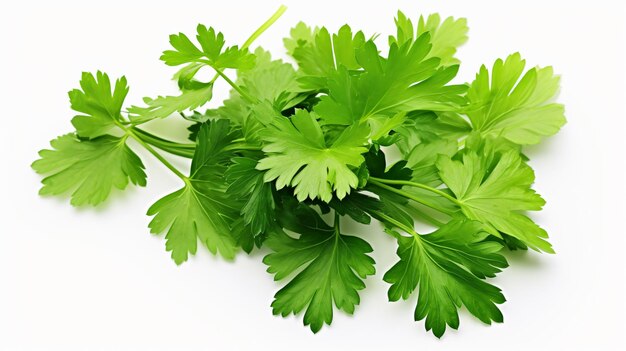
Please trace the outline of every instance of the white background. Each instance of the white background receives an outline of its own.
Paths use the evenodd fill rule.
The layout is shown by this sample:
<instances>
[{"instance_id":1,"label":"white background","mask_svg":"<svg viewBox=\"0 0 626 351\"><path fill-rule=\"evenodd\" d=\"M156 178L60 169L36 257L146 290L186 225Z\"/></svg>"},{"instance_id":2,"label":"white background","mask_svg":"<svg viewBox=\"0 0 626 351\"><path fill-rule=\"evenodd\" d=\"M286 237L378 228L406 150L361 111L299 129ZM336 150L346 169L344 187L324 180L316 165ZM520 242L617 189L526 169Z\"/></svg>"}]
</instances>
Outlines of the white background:
<instances>
[{"instance_id":1,"label":"white background","mask_svg":"<svg viewBox=\"0 0 626 351\"><path fill-rule=\"evenodd\" d=\"M480 65L519 50L531 65L553 65L562 78L560 102L565 103L569 122L560 133L540 146L527 149L537 174L536 189L548 200L545 209L533 217L549 231L557 255L509 254L511 267L492 282L502 288L508 300L502 307L506 323L486 327L462 310L460 331L448 331L440 341L424 330L423 322L412 321L415 300L388 304L382 275L395 261L395 244L375 225L368 228L351 226L351 231L362 234L374 245L378 274L369 278L355 317L337 313L331 326L314 335L302 325L301 317L273 317L269 305L278 286L265 271L261 253L239 256L233 264L213 257L203 251L178 268L164 251L164 239L148 234L146 211L150 204L182 184L150 156L140 151L149 175L149 186L115 194L106 205L93 209L73 209L66 199L40 198L37 194L39 178L29 167L38 150L48 146L47 141L71 130L67 91L77 86L81 71L103 70L115 77L126 73L131 87L129 103L138 103L141 97L176 92L175 84L168 79L174 71L157 60L162 50L168 48L167 35L181 31L191 34L199 21L223 31L230 43L241 42L280 5L274 1L202 1L148 2L108 1L93 5L69 1L4 3L0 7L1 167L0 230L0 350L322 350L430 349L445 350L625 350L625 318L624 297L625 208L624 9L617 1L570 2L536 1L374 1L370 2L308 1L282 1L290 7L284 17L257 42L282 56L281 39L298 20L335 29L346 22L369 33L392 33L394 12L400 8L413 17L432 12L469 18L470 40L457 54L462 61L460 81L471 80ZM172 122L162 122L153 129L171 129Z\"/></svg>"}]
</instances>

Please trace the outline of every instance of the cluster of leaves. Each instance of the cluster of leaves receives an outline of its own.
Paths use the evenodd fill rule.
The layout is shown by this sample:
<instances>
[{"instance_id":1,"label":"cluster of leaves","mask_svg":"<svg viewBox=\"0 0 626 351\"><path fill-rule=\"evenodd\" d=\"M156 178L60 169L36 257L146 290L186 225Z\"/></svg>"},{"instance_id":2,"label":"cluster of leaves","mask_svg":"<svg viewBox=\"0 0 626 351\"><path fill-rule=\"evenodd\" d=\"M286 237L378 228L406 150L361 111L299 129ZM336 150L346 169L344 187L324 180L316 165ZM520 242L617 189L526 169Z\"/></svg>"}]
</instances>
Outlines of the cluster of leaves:
<instances>
[{"instance_id":1,"label":"cluster of leaves","mask_svg":"<svg viewBox=\"0 0 626 351\"><path fill-rule=\"evenodd\" d=\"M371 247L360 233L348 234L342 231L341 218L369 225L373 217L397 243L398 262L384 274L391 302L418 294L414 320L425 320L425 327L440 338L448 327L457 329L461 305L484 323L503 322L498 305L506 301L501 291L487 280L507 266L502 249L528 249L553 253L545 231L526 214L541 209L545 201L531 187L535 177L521 149L556 133L565 122L563 106L552 102L560 83L550 67L525 69L525 62L517 53L496 61L491 68L483 66L470 84L451 84L460 66L455 50L468 39L465 19L420 17L416 25L399 11L396 21L397 31L385 44L343 25L334 35L326 29L298 24L283 42L296 65L274 59L260 47L252 53L248 48L254 36L243 45L226 47L223 34L199 24L195 43L183 33L169 37L172 47L160 58L169 66L182 66L175 75L181 95L146 98L143 105L121 110L129 88L124 76L113 84L105 73L83 73L79 88L69 93L72 109L80 113L71 120L76 131L53 140L31 167L45 176L40 194L71 194L72 205L97 205L108 198L113 188L124 189L129 183L146 186L143 162L127 143L151 153L181 179L183 187L155 202L148 211L151 233L165 233L166 249L178 265L196 253L198 244L230 260L240 248L248 253L264 244L272 251L262 260L277 280L289 280L274 296L273 312L284 316L304 312L304 321L314 332L331 323L335 308L353 314L366 278L376 272ZM190 141L174 142L147 132L139 125L175 114L190 120ZM196 111L211 99L214 81L221 78L233 87L230 96L219 108ZM160 152L191 158L189 173L177 170ZM198 71L212 69L216 77L207 83L196 79ZM426 222L436 228L430 233L417 233L414 221ZM400 161L388 164L384 152L395 149ZM267 28L281 13L266 22L255 35ZM227 69L236 71L236 81L228 78Z\"/></svg>"}]
</instances>

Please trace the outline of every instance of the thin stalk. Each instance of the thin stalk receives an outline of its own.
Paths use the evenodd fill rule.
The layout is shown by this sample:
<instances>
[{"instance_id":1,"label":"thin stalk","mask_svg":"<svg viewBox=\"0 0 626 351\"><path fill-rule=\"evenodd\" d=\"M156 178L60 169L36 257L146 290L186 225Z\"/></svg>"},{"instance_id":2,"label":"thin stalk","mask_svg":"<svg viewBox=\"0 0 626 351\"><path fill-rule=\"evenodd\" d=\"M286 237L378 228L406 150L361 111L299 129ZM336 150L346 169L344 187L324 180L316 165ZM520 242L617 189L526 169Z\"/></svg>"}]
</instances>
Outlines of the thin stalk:
<instances>
[{"instance_id":1,"label":"thin stalk","mask_svg":"<svg viewBox=\"0 0 626 351\"><path fill-rule=\"evenodd\" d=\"M184 181L187 182L188 178L184 175L175 167L161 155L153 148L148 144L143 141L140 137L135 134L132 130L128 129L127 133L140 144L149 152L169 169L176 175Z\"/></svg>"},{"instance_id":2,"label":"thin stalk","mask_svg":"<svg viewBox=\"0 0 626 351\"><path fill-rule=\"evenodd\" d=\"M402 185L415 187L423 189L431 192L441 196L458 205L462 205L459 200L444 192L438 189L419 183L408 181L403 180L381 179L383 178L370 177L369 179L379 183L395 185Z\"/></svg>"},{"instance_id":3,"label":"thin stalk","mask_svg":"<svg viewBox=\"0 0 626 351\"><path fill-rule=\"evenodd\" d=\"M131 137L141 145L156 158L176 175L180 178L186 183L188 182L188 178L184 175L166 159L147 143L138 135L132 129L127 127L120 123L115 124L126 133L126 135Z\"/></svg>"},{"instance_id":4,"label":"thin stalk","mask_svg":"<svg viewBox=\"0 0 626 351\"><path fill-rule=\"evenodd\" d=\"M250 102L255 104L259 100L249 94L240 87L220 70L220 69L213 67L217 74L221 77L234 89L244 98ZM198 60L201 62L205 63L210 66L210 65L209 61L203 60Z\"/></svg>"},{"instance_id":5,"label":"thin stalk","mask_svg":"<svg viewBox=\"0 0 626 351\"><path fill-rule=\"evenodd\" d=\"M372 184L381 188L389 191L406 198L415 201L445 214L451 215L450 211L439 206L428 202L418 197L406 192L388 185L370 177L368 181Z\"/></svg>"},{"instance_id":6,"label":"thin stalk","mask_svg":"<svg viewBox=\"0 0 626 351\"><path fill-rule=\"evenodd\" d=\"M427 214L422 211L417 211L420 213L414 214L414 215L421 218L433 225L437 227L441 227L445 225L446 224L442 222Z\"/></svg>"},{"instance_id":7,"label":"thin stalk","mask_svg":"<svg viewBox=\"0 0 626 351\"><path fill-rule=\"evenodd\" d=\"M372 213L374 213L379 217L389 224L391 224L404 231L412 235L417 235L417 232L412 228L398 221L382 212L373 210ZM390 234L391 235L397 238L396 235Z\"/></svg>"},{"instance_id":8,"label":"thin stalk","mask_svg":"<svg viewBox=\"0 0 626 351\"><path fill-rule=\"evenodd\" d=\"M263 150L260 147L243 143L234 143L224 147L223 150L228 151L259 151Z\"/></svg>"},{"instance_id":9,"label":"thin stalk","mask_svg":"<svg viewBox=\"0 0 626 351\"><path fill-rule=\"evenodd\" d=\"M154 141L165 144L169 144L174 147L181 149L187 149L194 150L196 146L194 143L179 143L168 140L141 129L134 127L136 128L132 128L134 132L141 136Z\"/></svg>"},{"instance_id":10,"label":"thin stalk","mask_svg":"<svg viewBox=\"0 0 626 351\"><path fill-rule=\"evenodd\" d=\"M275 13L254 32L248 38L241 47L243 49L249 48L252 43L257 39L282 16L287 9L287 6L281 5ZM211 80L210 83L214 83L221 76L217 72Z\"/></svg>"},{"instance_id":11,"label":"thin stalk","mask_svg":"<svg viewBox=\"0 0 626 351\"><path fill-rule=\"evenodd\" d=\"M287 9L286 5L281 5L273 15L265 22L246 40L242 46L242 49L248 48L252 43L282 16Z\"/></svg>"}]
</instances>

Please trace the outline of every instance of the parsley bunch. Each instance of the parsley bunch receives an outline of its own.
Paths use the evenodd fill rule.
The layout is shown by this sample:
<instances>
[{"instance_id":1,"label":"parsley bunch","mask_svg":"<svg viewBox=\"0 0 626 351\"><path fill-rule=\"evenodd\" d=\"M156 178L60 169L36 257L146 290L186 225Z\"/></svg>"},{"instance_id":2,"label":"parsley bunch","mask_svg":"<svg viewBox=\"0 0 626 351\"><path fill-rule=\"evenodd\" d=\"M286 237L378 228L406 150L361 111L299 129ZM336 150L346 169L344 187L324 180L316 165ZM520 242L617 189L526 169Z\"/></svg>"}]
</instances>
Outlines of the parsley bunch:
<instances>
[{"instance_id":1,"label":"parsley bunch","mask_svg":"<svg viewBox=\"0 0 626 351\"><path fill-rule=\"evenodd\" d=\"M284 316L304 312L304 323L316 332L332 321L334 308L353 314L366 278L376 272L371 248L361 233L346 234L341 225L342 219L370 225L373 217L397 243L398 262L384 274L391 302L418 294L414 320L425 320L425 326L439 338L447 327L459 327L458 309L462 306L486 324L504 320L497 305L506 301L500 289L487 281L507 266L502 249L528 249L553 253L547 233L526 214L541 209L545 200L531 188L535 175L521 149L556 133L565 122L563 105L552 102L560 84L551 67L525 69L525 62L517 53L496 61L490 68L483 66L470 84L451 84L460 66L455 49L466 41L466 20L435 16L420 17L416 24L399 11L395 21L398 31L385 42L344 25L336 33L299 23L284 41L287 52L296 65L274 58L261 48L250 51L251 43L285 12L283 6L242 45L227 46L223 34L199 24L194 39L182 33L170 36L171 48L160 57L167 65L180 67L174 76L181 94L144 99L142 104L123 107L129 87L124 76L114 81L105 73L83 73L79 88L69 92L71 106L78 114L71 120L75 130L51 141L51 148L43 151L31 167L44 176L41 195L70 194L72 206L97 205L108 199L114 188L123 190L130 184L146 186L144 164L133 148L143 148L181 179L181 188L157 201L148 209L150 232L165 235L166 249L178 265L196 253L199 244L229 260L241 249L246 252L265 245L271 252L262 260L277 280L286 281L272 303L273 312ZM176 142L147 132L141 125L172 116L190 121L190 142ZM219 108L198 110L211 99L215 80L224 79L233 89ZM162 152L191 159L189 171L176 169ZM431 233L419 233L413 228L416 220L433 226ZM197 79L198 72L209 69L216 74L210 82ZM385 153L392 149L400 161L388 162Z\"/></svg>"}]
</instances>

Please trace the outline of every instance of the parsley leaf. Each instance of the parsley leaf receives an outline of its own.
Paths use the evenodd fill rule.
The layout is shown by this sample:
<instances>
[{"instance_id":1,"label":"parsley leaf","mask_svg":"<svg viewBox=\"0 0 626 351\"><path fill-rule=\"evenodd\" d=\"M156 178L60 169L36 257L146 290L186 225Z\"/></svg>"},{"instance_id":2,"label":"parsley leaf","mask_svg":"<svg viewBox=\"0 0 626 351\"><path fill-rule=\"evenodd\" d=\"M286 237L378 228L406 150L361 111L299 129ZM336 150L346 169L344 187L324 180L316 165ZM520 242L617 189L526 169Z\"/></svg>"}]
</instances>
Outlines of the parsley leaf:
<instances>
[{"instance_id":1,"label":"parsley leaf","mask_svg":"<svg viewBox=\"0 0 626 351\"><path fill-rule=\"evenodd\" d=\"M299 22L297 25L290 30L290 37L283 39L284 46L291 57L298 46L303 46L308 45L315 42L315 37L319 31L319 28L312 29L303 22Z\"/></svg>"},{"instance_id":2,"label":"parsley leaf","mask_svg":"<svg viewBox=\"0 0 626 351\"><path fill-rule=\"evenodd\" d=\"M131 119L136 123L146 122L155 119L165 118L177 112L196 109L211 100L213 85L208 84L202 88L193 90L183 90L181 95L173 96L160 96L154 99L148 97L144 98L144 102L147 106L145 107L133 106L127 109L131 115Z\"/></svg>"},{"instance_id":3,"label":"parsley leaf","mask_svg":"<svg viewBox=\"0 0 626 351\"><path fill-rule=\"evenodd\" d=\"M122 122L121 111L122 105L129 90L125 76L116 80L113 92L111 90L111 82L107 74L102 72L98 71L95 77L92 73L84 72L81 79L80 83L82 90L76 89L69 92L70 101L72 109L78 112L84 113L84 115L77 115L72 119L72 123L75 128L78 135L85 138L95 138L106 134L114 127L116 122Z\"/></svg>"},{"instance_id":4,"label":"parsley leaf","mask_svg":"<svg viewBox=\"0 0 626 351\"><path fill-rule=\"evenodd\" d=\"M309 90L322 90L326 89L327 83L327 77L331 76L337 69L341 68L349 70L355 70L361 67L360 63L356 60L356 53L365 43L365 35L360 31L353 35L351 28L347 25L343 25L340 29L337 34L331 35L326 28L322 28L316 31L313 40L308 39L304 40L298 39L297 46L293 47L293 51L292 55L298 64L300 70L304 77L299 80L302 88ZM301 26L296 33L296 35L302 35L304 30ZM288 46L294 43L287 41Z\"/></svg>"},{"instance_id":5,"label":"parsley leaf","mask_svg":"<svg viewBox=\"0 0 626 351\"><path fill-rule=\"evenodd\" d=\"M205 25L199 24L197 27L197 33L196 38L200 45L200 49L183 33L170 36L170 43L175 50L168 50L164 51L160 59L170 66L175 66L187 63L194 63L201 62L206 63L215 69L232 68L244 69L253 67L255 58L247 49L239 49L238 46L232 46L224 49L225 43L223 33L217 33L212 27L207 29ZM199 61L205 59L208 61Z\"/></svg>"},{"instance_id":6,"label":"parsley leaf","mask_svg":"<svg viewBox=\"0 0 626 351\"><path fill-rule=\"evenodd\" d=\"M171 47L160 56L165 65L179 67L173 77L181 93L145 99L143 105L122 109L129 89L124 76L113 82L106 73L83 73L79 88L69 92L71 108L79 113L71 120L76 131L53 140L31 167L43 175L41 195L70 193L72 205L96 205L106 200L114 188L123 189L131 183L142 186L147 183L142 162L126 143L129 139L180 179L182 187L158 200L148 209L150 233L165 235L165 247L177 265L198 251L198 242L214 254L231 260L240 249L250 254L257 246L275 279L287 281L276 294L272 306L275 315L304 314L304 323L314 332L331 323L336 309L353 314L366 278L375 272L372 248L361 233L349 236L339 226L345 219L369 226L374 219L397 241L399 260L382 278L390 284L389 300L407 299L417 290L416 321L425 320L425 327L440 338L447 328L459 328L458 309L463 306L484 323L503 321L498 305L505 301L501 291L487 281L508 265L500 250L530 249L553 253L547 233L528 217L527 211L540 211L545 201L531 188L535 175L522 148L556 133L565 122L563 105L553 102L560 84L551 67L528 69L518 53L496 62L490 71L483 65L471 85L452 83L459 69L457 50L467 39L467 20L422 15L415 23L398 11L394 35L388 37L388 48L381 50L379 34L369 37L345 24L335 33L299 22L283 43L293 61L278 60L260 46L253 53L247 48L286 11L283 5L239 46L227 46L223 33L199 24L194 38L181 33L170 36ZM142 124L173 115L186 119L180 127L192 142L171 140L144 129ZM214 107L196 111L210 101L220 79L230 86L230 97ZM189 169L181 170L164 153L192 160ZM433 226L432 233L421 235L414 227ZM214 78L201 79L208 69ZM335 217L331 226L325 218Z\"/></svg>"},{"instance_id":7,"label":"parsley leaf","mask_svg":"<svg viewBox=\"0 0 626 351\"><path fill-rule=\"evenodd\" d=\"M457 48L466 42L468 29L466 19L462 18L456 20L452 17L448 17L442 23L439 14L430 14L426 20L423 16L420 16L416 30L414 28L412 21L399 11L395 20L397 29L397 37L389 36L389 44L396 43L400 45L413 40L426 32L430 33L430 41L432 48L427 57L436 57L440 59L440 65L447 66L460 63L454 56Z\"/></svg>"},{"instance_id":8,"label":"parsley leaf","mask_svg":"<svg viewBox=\"0 0 626 351\"><path fill-rule=\"evenodd\" d=\"M397 238L399 247L397 252L400 259L384 276L384 280L392 285L388 294L391 301L406 299L418 288L418 301L414 316L416 321L425 319L426 330L432 330L434 335L441 338L447 325L456 330L459 326L458 309L462 304L472 314L485 323L502 322L504 318L496 305L506 301L499 288L484 282L482 278L493 276L507 266L506 259L497 253L501 247L497 242L481 241L485 236L480 234L481 227L479 223L465 220L450 222L433 233L425 235L415 234L409 237L391 231Z\"/></svg>"},{"instance_id":9,"label":"parsley leaf","mask_svg":"<svg viewBox=\"0 0 626 351\"><path fill-rule=\"evenodd\" d=\"M275 280L281 280L298 271L297 275L275 295L275 299L272 305L274 314L286 316L292 313L296 314L305 309L304 324L309 325L313 332L318 332L324 324L330 324L333 317L333 301L337 308L351 314L360 301L358 291L366 287L362 279L375 273L374 260L366 254L372 252L371 246L365 241L357 237L342 234L336 221L334 228L325 223L314 210L304 205L292 204L296 207L292 210L286 209L279 218L283 227L299 234L297 239L281 231L272 234L267 242L273 252L265 257L263 261L269 266L268 272L275 274Z\"/></svg>"},{"instance_id":10,"label":"parsley leaf","mask_svg":"<svg viewBox=\"0 0 626 351\"><path fill-rule=\"evenodd\" d=\"M128 109L134 123L143 123L155 119L168 117L173 113L196 109L212 99L213 82L204 83L194 80L194 76L205 66L209 66L219 72L226 68L249 69L255 66L255 56L246 49L241 49L236 46L232 46L224 49L225 43L223 33L218 33L212 28L198 24L196 37L200 45L200 49L183 33L170 36L170 43L175 50L165 50L161 58L166 64L172 66L187 64L175 76L181 89L181 96L160 96L154 99L150 98L144 98L145 107L134 106Z\"/></svg>"},{"instance_id":11,"label":"parsley leaf","mask_svg":"<svg viewBox=\"0 0 626 351\"><path fill-rule=\"evenodd\" d=\"M192 161L191 174L183 188L162 198L152 205L148 211L148 216L154 216L149 226L152 233L157 234L167 231L166 238L166 250L172 252L172 257L176 263L180 264L188 259L188 255L196 253L198 239L214 254L219 253L226 258L233 258L236 251L235 241L230 233L230 224L236 217L239 211L237 202L225 195L226 185L221 175L225 172L224 162L232 157L232 153L225 148L235 137L227 120L208 121L202 126L197 139L198 144Z\"/></svg>"},{"instance_id":12,"label":"parsley leaf","mask_svg":"<svg viewBox=\"0 0 626 351\"><path fill-rule=\"evenodd\" d=\"M250 157L237 157L232 159L232 164L228 169L225 174L226 179L229 184L227 193L233 197L242 199L246 202L241 209L241 214L243 215L244 223L250 227L250 231L254 236L265 233L272 225L275 219L274 211L275 207L272 185L271 183L264 182L264 173L256 169L258 159Z\"/></svg>"},{"instance_id":13,"label":"parsley leaf","mask_svg":"<svg viewBox=\"0 0 626 351\"><path fill-rule=\"evenodd\" d=\"M559 77L553 75L552 67L530 69L522 76L525 64L518 52L511 55L504 61L498 59L493 66L491 77L484 64L469 88L467 95L470 104L467 109L467 114L472 124L473 129L484 136L502 137L520 145L537 144L544 137L553 135L565 124L564 109L563 105L549 102L558 93Z\"/></svg>"},{"instance_id":14,"label":"parsley leaf","mask_svg":"<svg viewBox=\"0 0 626 351\"><path fill-rule=\"evenodd\" d=\"M276 180L276 188L281 189L286 186L296 187L294 193L299 201L318 198L326 202L330 201L334 192L339 200L345 197L352 188L356 188L358 184L358 179L356 175L348 166L357 167L363 163L364 159L361 154L367 151L365 147L369 130L366 125L354 125L346 128L333 143L328 146L321 129L314 115L304 110L297 110L293 117L276 119L264 137L267 143L263 150L268 156L259 161L257 169L266 171L264 179L270 181Z\"/></svg>"},{"instance_id":15,"label":"parsley leaf","mask_svg":"<svg viewBox=\"0 0 626 351\"><path fill-rule=\"evenodd\" d=\"M391 44L387 60L380 57L376 45L371 41L366 42L357 54L357 59L364 69L364 73L353 75L345 69L340 69L329 81L329 94L323 97L315 109L325 124L333 124L348 125L356 121L363 121L373 116L380 115L390 117L399 112L415 110L434 110L441 111L457 109L466 102L460 95L466 91L466 85L446 85L457 74L458 66L452 66L438 69L439 58L425 58L431 49L430 36L427 32L412 42L408 42L399 46L395 43Z\"/></svg>"},{"instance_id":16,"label":"parsley leaf","mask_svg":"<svg viewBox=\"0 0 626 351\"><path fill-rule=\"evenodd\" d=\"M38 173L46 175L42 182L43 186L39 193L43 195L58 195L71 192L71 204L75 206L92 205L98 205L107 199L114 187L121 190L126 188L129 182L141 186L146 186L146 177L143 164L139 158L125 143L126 138L119 138L107 135L90 140L81 140L74 134L67 134L51 141L52 150L41 150L39 154L41 158L32 164L32 168Z\"/></svg>"},{"instance_id":17,"label":"parsley leaf","mask_svg":"<svg viewBox=\"0 0 626 351\"><path fill-rule=\"evenodd\" d=\"M554 253L552 246L545 240L549 237L546 232L525 215L522 211L536 211L541 209L545 202L530 186L534 181L534 171L524 162L517 151L499 152L487 149L481 153L484 157L471 150L463 154L459 161L446 156L440 156L436 163L441 178L455 195L461 209L468 218L480 221L488 225L491 234L500 236L498 231L508 234L520 240L533 249L550 253Z\"/></svg>"}]
</instances>

